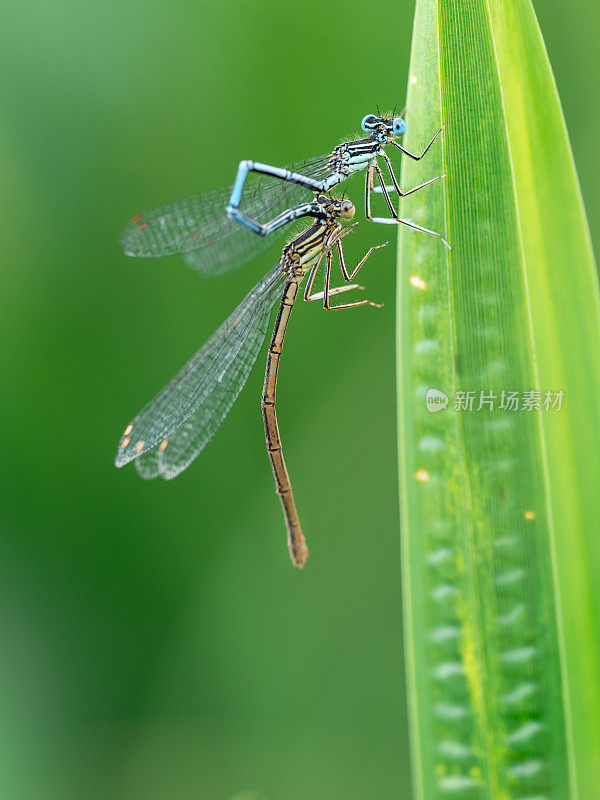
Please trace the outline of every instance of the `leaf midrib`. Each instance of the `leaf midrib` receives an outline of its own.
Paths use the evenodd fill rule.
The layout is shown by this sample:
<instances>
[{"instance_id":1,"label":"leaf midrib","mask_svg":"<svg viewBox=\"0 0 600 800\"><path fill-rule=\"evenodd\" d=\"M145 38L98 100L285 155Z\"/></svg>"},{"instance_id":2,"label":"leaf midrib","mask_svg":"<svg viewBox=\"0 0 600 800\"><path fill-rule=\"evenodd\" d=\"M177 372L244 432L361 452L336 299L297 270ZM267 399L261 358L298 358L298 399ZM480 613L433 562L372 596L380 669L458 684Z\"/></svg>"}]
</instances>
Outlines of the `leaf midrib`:
<instances>
[{"instance_id":1,"label":"leaf midrib","mask_svg":"<svg viewBox=\"0 0 600 800\"><path fill-rule=\"evenodd\" d=\"M463 500L463 537L468 558L468 578L469 596L468 600L472 622L471 626L476 657L474 660L477 677L477 685L473 700L478 704L481 717L481 728L484 737L485 765L493 763L492 729L489 723L490 710L486 701L487 693L485 689L487 683L486 664L483 645L484 629L480 606L477 601L479 594L477 571L474 557L475 547L473 526L470 522L468 511L471 507L472 494L468 473L465 466L465 443L460 410L456 414L456 445L459 456L459 468ZM458 374L456 360L458 338L454 308L454 288L452 278L452 252L446 252L445 259L447 274L449 321L451 331L452 351L450 360L455 393L459 388ZM439 1L437 9L438 16L437 37L438 50L437 54L439 78L441 125L444 119L444 98L441 91L443 62L441 55L441 41L439 23ZM444 183L443 200L443 209L446 238L451 239L447 183ZM490 769L485 769L484 773L488 795L495 796L499 787ZM445 140L442 138L442 159L445 173L448 174Z\"/></svg>"}]
</instances>

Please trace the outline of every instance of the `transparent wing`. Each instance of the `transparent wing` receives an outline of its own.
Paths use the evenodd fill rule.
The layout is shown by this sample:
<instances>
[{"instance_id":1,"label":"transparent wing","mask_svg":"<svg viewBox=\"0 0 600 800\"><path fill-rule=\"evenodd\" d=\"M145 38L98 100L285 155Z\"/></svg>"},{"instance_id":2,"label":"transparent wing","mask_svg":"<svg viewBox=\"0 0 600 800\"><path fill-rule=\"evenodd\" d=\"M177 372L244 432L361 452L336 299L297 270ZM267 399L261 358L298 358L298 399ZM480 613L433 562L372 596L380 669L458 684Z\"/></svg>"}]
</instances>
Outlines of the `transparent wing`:
<instances>
[{"instance_id":1,"label":"transparent wing","mask_svg":"<svg viewBox=\"0 0 600 800\"><path fill-rule=\"evenodd\" d=\"M283 227L267 238L258 236L227 216L226 209L231 195L232 185L175 201L134 216L121 233L121 243L127 255L139 257L158 257L184 253L186 262L207 276L213 276L237 269L265 250L285 231ZM252 172L243 192L241 210L249 217L265 222L282 212L303 202L307 195L307 189L276 178L264 177L257 178ZM329 155L289 164L287 168L313 178L324 174Z\"/></svg>"},{"instance_id":2,"label":"transparent wing","mask_svg":"<svg viewBox=\"0 0 600 800\"><path fill-rule=\"evenodd\" d=\"M159 475L167 479L173 478L186 468L211 439L238 396L255 362L264 340L272 307L280 295L285 274L277 264L249 293L230 316L170 382L135 418L127 427L120 441L115 463L118 468L135 459L139 474L145 478L153 478Z\"/></svg>"}]
</instances>

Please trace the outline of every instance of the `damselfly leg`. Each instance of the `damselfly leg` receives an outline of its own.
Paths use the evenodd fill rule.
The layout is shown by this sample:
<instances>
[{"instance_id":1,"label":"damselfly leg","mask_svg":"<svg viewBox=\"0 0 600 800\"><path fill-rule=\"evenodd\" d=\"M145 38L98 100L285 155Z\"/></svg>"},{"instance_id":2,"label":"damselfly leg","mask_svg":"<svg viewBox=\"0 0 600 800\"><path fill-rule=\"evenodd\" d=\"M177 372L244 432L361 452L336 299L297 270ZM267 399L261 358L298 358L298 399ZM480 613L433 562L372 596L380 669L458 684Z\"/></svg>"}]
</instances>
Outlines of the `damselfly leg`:
<instances>
[{"instance_id":1,"label":"damselfly leg","mask_svg":"<svg viewBox=\"0 0 600 800\"><path fill-rule=\"evenodd\" d=\"M351 303L331 305L329 300L331 296L353 290L365 290L358 284L351 284L339 287L331 287L332 248L335 246L344 280L348 282L353 279L375 250L387 246L387 242L370 248L351 273L347 269L345 261L341 239L353 230L354 225L344 229L330 244L330 247L325 254L326 262L324 281L324 288L322 292L311 292L323 255L313 267L309 275L305 289L303 299L308 302L322 300L324 310L339 310L367 305L381 309L384 305L365 299Z\"/></svg>"},{"instance_id":2,"label":"damselfly leg","mask_svg":"<svg viewBox=\"0 0 600 800\"><path fill-rule=\"evenodd\" d=\"M445 127L443 123L439 130L436 132L420 155L413 154L397 142L392 140L390 143L398 149L405 155L416 161L420 160L424 157Z\"/></svg>"},{"instance_id":3,"label":"damselfly leg","mask_svg":"<svg viewBox=\"0 0 600 800\"><path fill-rule=\"evenodd\" d=\"M428 186L437 181L446 177L445 173L439 176L437 176L413 188L406 191L402 190L396 177L390 160L387 154L383 153L382 157L386 163L393 185L391 186L385 186L385 190L389 193L394 191L401 197L406 197ZM371 189L375 194L383 192L383 188L380 185Z\"/></svg>"},{"instance_id":4,"label":"damselfly leg","mask_svg":"<svg viewBox=\"0 0 600 800\"><path fill-rule=\"evenodd\" d=\"M413 221L405 218L400 218L389 195L381 170L377 163L368 167L365 182L365 214L367 219L373 222L383 224L402 224L413 229L439 238L446 247L451 250L452 248L442 235L436 232L419 225ZM381 188L383 194L392 218L373 217L371 213L370 196L373 189L373 174L374 170L377 175Z\"/></svg>"}]
</instances>

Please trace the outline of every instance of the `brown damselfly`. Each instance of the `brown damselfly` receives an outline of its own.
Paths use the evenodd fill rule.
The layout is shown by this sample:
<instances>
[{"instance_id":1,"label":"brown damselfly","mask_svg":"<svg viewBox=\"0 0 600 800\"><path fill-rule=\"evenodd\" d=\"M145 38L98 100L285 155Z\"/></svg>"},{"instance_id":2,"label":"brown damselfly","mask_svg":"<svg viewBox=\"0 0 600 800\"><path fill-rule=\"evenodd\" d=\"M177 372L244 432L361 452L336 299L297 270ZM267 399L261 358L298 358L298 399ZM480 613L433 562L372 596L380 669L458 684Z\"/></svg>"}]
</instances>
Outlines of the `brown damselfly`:
<instances>
[{"instance_id":1,"label":"brown damselfly","mask_svg":"<svg viewBox=\"0 0 600 800\"><path fill-rule=\"evenodd\" d=\"M283 454L276 413L277 374L287 325L303 279L308 275L303 297L305 301L321 300L326 311L381 305L366 299L340 304L332 304L329 298L353 290L363 290L362 286L351 282L373 251L385 245L372 246L351 272L345 265L342 240L357 223L344 227L342 223L353 218L356 209L349 200L319 195L313 201L292 209L295 217L312 217L314 222L290 241L283 249L281 259L247 295L229 317L167 385L127 426L120 440L115 465L120 467L134 460L139 474L144 478L174 478L188 466L211 439L233 405L253 366L263 343L274 304L279 300L279 309L268 350L265 380L261 404L268 452L285 518L290 555L294 564L302 568L309 554L302 531ZM336 250L345 284L338 287L331 287L332 257ZM324 258L324 291L313 293L313 283Z\"/></svg>"}]
</instances>

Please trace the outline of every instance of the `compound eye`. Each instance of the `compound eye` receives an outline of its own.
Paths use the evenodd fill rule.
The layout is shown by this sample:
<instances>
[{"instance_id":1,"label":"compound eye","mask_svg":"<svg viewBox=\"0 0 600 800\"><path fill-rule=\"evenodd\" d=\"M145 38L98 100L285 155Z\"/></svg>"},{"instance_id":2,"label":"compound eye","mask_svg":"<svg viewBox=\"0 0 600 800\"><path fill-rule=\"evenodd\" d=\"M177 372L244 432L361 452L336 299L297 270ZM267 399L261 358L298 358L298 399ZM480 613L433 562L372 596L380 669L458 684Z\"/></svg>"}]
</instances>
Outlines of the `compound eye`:
<instances>
[{"instance_id":1,"label":"compound eye","mask_svg":"<svg viewBox=\"0 0 600 800\"><path fill-rule=\"evenodd\" d=\"M369 131L374 129L379 119L374 115L370 114L365 116L361 122L361 128L365 131Z\"/></svg>"},{"instance_id":2,"label":"compound eye","mask_svg":"<svg viewBox=\"0 0 600 800\"><path fill-rule=\"evenodd\" d=\"M352 202L348 200L344 200L341 205L341 209L343 213L349 213L353 208L353 204Z\"/></svg>"},{"instance_id":3,"label":"compound eye","mask_svg":"<svg viewBox=\"0 0 600 800\"><path fill-rule=\"evenodd\" d=\"M401 136L405 134L407 129L407 126L405 122L401 117L396 117L398 118L394 118L392 127L394 135Z\"/></svg>"}]
</instances>

